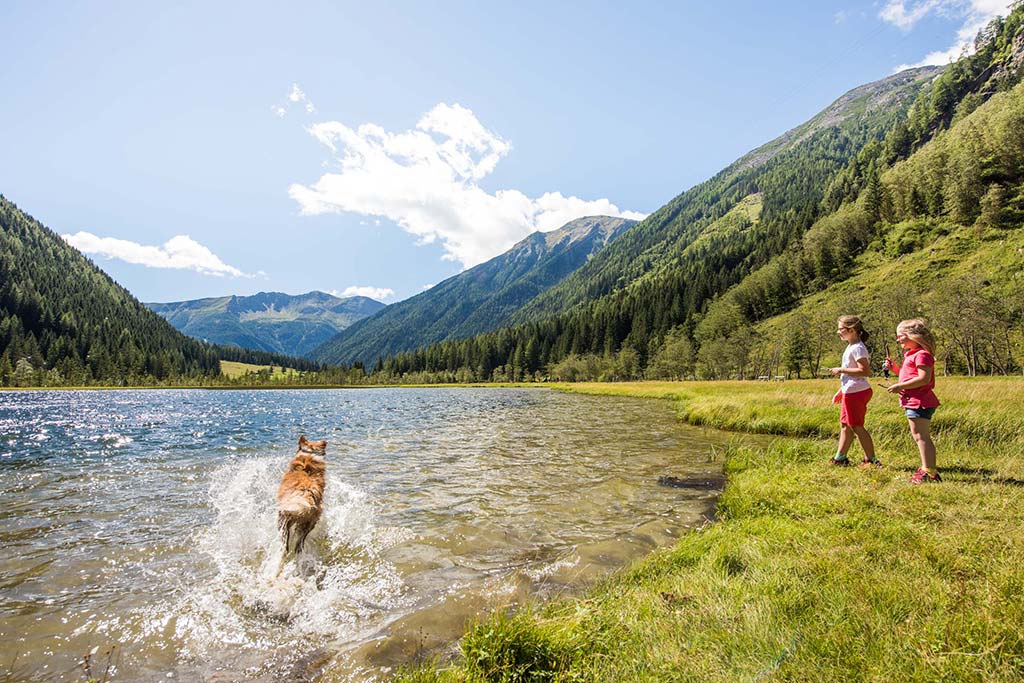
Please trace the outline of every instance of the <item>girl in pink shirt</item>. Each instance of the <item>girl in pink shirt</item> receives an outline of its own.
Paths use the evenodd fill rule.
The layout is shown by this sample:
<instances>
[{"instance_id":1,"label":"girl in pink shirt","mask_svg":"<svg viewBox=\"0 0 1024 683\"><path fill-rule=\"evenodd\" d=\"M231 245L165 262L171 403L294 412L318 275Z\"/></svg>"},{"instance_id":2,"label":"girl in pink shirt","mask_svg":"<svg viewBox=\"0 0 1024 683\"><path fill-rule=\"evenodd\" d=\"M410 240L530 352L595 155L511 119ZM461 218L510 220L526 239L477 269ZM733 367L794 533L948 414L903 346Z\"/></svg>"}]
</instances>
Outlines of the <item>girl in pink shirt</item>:
<instances>
[{"instance_id":1,"label":"girl in pink shirt","mask_svg":"<svg viewBox=\"0 0 1024 683\"><path fill-rule=\"evenodd\" d=\"M930 420L940 403L933 390L935 385L934 370L934 336L921 319L903 320L897 327L896 334L897 341L905 351L902 365L898 365L890 358L886 358L886 366L898 374L899 381L887 387L889 393L900 393L900 404L909 420L911 433L920 450L921 466L909 481L916 484L942 481L937 471L935 448L930 436Z\"/></svg>"}]
</instances>

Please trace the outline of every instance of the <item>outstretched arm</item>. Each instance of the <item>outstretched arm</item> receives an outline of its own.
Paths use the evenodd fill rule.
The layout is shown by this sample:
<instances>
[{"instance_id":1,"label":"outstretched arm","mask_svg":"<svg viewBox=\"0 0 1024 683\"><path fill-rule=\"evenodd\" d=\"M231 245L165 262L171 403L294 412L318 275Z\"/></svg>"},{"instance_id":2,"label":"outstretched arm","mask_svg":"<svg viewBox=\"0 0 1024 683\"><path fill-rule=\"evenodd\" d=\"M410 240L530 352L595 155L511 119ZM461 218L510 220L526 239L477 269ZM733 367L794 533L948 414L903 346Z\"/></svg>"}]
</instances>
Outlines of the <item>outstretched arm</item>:
<instances>
[{"instance_id":1,"label":"outstretched arm","mask_svg":"<svg viewBox=\"0 0 1024 683\"><path fill-rule=\"evenodd\" d=\"M897 393L903 390L916 388L929 384L932 378L933 368L929 366L918 367L918 376L904 382L898 382L889 386L887 390L892 393Z\"/></svg>"}]
</instances>

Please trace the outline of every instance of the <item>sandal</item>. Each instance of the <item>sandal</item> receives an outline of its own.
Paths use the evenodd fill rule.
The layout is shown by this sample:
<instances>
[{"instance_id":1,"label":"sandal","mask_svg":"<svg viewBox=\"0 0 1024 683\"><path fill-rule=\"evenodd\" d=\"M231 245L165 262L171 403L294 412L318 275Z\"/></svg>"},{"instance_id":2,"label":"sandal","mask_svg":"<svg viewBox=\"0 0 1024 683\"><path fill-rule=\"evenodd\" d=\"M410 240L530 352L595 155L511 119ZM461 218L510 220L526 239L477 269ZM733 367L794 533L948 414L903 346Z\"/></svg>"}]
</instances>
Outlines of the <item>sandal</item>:
<instances>
[{"instance_id":1,"label":"sandal","mask_svg":"<svg viewBox=\"0 0 1024 683\"><path fill-rule=\"evenodd\" d=\"M933 475L923 468L919 468L909 479L910 483L915 484L930 483L937 483L942 481L937 471Z\"/></svg>"}]
</instances>

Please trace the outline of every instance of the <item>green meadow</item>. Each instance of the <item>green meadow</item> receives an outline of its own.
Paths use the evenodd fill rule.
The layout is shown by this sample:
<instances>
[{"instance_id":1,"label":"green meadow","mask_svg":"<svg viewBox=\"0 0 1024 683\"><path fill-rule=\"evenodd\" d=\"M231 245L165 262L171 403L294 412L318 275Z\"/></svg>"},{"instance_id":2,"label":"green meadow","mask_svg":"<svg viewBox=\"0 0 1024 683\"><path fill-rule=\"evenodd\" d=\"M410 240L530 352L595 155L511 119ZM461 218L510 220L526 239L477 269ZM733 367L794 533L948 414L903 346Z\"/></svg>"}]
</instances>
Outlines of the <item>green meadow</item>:
<instances>
[{"instance_id":1,"label":"green meadow","mask_svg":"<svg viewBox=\"0 0 1024 683\"><path fill-rule=\"evenodd\" d=\"M764 448L734 445L721 454L729 482L717 506L717 519L576 597L508 610L468 626L455 658L439 657L397 675L404 681L1024 681L1024 382L1017 378L939 378L937 392L943 403L932 424L943 483L915 486L907 482L919 459L897 399L876 387L867 420L885 467L869 470L829 467L837 435L838 409L829 403L837 381L636 383L557 385L567 391L634 396L673 401L683 422L723 429L779 435ZM856 444L850 458L861 459Z\"/></svg>"},{"instance_id":2,"label":"green meadow","mask_svg":"<svg viewBox=\"0 0 1024 683\"><path fill-rule=\"evenodd\" d=\"M278 379L294 378L299 376L300 372L292 368L288 368L283 366L262 365L240 362L224 360L220 360L220 372L226 377L230 379L238 378L250 374L258 375L262 373L266 375L268 379Z\"/></svg>"}]
</instances>

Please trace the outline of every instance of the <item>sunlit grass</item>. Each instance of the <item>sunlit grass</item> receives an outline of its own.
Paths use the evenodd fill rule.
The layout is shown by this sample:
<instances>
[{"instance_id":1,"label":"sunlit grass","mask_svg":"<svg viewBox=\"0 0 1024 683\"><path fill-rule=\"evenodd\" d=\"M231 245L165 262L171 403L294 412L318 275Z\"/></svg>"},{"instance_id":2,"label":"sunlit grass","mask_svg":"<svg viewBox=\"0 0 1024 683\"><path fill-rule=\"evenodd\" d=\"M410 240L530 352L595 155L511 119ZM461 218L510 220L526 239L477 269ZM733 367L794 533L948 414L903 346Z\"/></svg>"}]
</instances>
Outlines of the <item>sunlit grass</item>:
<instances>
[{"instance_id":1,"label":"sunlit grass","mask_svg":"<svg viewBox=\"0 0 1024 683\"><path fill-rule=\"evenodd\" d=\"M735 445L725 453L729 485L719 501L718 520L615 575L582 596L483 621L462 640L462 658L446 668L426 667L398 677L415 681L764 681L1018 681L1024 679L1024 530L1024 382L1017 378L939 378L938 393L943 403L934 422L942 484L913 486L906 479L919 460L897 400L877 387L867 417L886 467L869 471L828 467L837 431L838 409L830 404L835 381L663 383L563 385L558 388L593 393L667 398L676 401L681 418L691 423L781 435L764 448Z\"/></svg>"},{"instance_id":2,"label":"sunlit grass","mask_svg":"<svg viewBox=\"0 0 1024 683\"><path fill-rule=\"evenodd\" d=\"M299 371L294 369L281 366L260 365L224 360L220 360L220 371L225 377L232 378L243 376L247 374L256 374L260 372L269 370L272 379L279 379L298 376Z\"/></svg>"}]
</instances>

